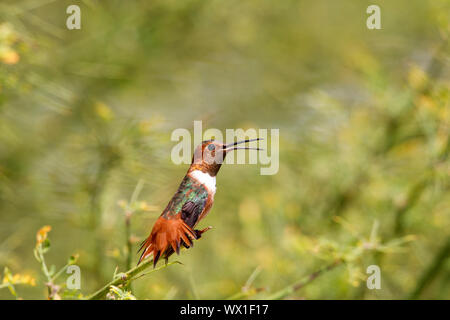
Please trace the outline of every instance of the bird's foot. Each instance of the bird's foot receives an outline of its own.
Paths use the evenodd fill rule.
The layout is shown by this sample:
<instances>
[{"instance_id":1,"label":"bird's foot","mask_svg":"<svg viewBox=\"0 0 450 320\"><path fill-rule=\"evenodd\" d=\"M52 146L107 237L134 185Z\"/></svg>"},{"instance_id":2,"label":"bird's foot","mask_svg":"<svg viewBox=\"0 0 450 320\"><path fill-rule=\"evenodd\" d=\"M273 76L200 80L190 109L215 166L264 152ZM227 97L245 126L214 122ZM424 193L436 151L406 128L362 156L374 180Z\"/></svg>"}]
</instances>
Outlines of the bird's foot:
<instances>
[{"instance_id":1,"label":"bird's foot","mask_svg":"<svg viewBox=\"0 0 450 320\"><path fill-rule=\"evenodd\" d=\"M201 230L193 230L195 235L195 240L196 240L200 239L203 233L213 228L211 227L213 226L209 226ZM183 241L182 243L184 247L188 249L188 248L192 248L194 246L194 242L192 240L191 243L189 245L187 244Z\"/></svg>"},{"instance_id":2,"label":"bird's foot","mask_svg":"<svg viewBox=\"0 0 450 320\"><path fill-rule=\"evenodd\" d=\"M213 226L209 226L201 230L194 230L196 237L196 239L200 239L203 233L213 228L211 227Z\"/></svg>"}]
</instances>

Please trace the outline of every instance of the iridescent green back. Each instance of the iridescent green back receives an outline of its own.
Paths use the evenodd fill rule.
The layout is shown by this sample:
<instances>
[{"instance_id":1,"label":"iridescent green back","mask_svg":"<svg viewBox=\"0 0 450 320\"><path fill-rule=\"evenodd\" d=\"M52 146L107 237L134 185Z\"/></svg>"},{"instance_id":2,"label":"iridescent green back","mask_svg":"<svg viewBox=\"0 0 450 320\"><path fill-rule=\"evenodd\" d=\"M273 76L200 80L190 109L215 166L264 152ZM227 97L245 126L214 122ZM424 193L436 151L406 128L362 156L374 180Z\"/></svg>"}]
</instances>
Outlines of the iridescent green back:
<instances>
[{"instance_id":1,"label":"iridescent green back","mask_svg":"<svg viewBox=\"0 0 450 320\"><path fill-rule=\"evenodd\" d=\"M177 193L173 197L167 206L162 215L167 218L170 216L176 215L181 212L182 207L186 202L191 201L195 203L199 207L203 209L206 203L208 196L208 192L206 188L196 180L187 175L186 175L179 187Z\"/></svg>"}]
</instances>

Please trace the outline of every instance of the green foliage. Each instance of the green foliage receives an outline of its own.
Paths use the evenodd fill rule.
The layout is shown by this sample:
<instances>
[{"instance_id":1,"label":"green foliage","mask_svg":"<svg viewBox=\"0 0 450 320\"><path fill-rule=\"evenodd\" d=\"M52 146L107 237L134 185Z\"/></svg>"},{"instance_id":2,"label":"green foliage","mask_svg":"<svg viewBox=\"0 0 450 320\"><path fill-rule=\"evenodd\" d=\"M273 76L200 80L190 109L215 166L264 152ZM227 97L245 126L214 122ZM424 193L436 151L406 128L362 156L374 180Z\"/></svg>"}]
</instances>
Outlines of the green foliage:
<instances>
[{"instance_id":1,"label":"green foliage","mask_svg":"<svg viewBox=\"0 0 450 320\"><path fill-rule=\"evenodd\" d=\"M19 284L22 285L28 285L33 286L37 285L35 280L32 276L28 275L14 274L6 267L4 269L2 282L0 285L0 289L4 288L8 288L11 294L17 299L19 298L16 291L15 286Z\"/></svg>"},{"instance_id":2,"label":"green foliage","mask_svg":"<svg viewBox=\"0 0 450 320\"><path fill-rule=\"evenodd\" d=\"M125 291L117 287L112 285L110 288L110 291L108 295L107 296L108 299L113 300L136 300L136 298L132 295L130 291Z\"/></svg>"},{"instance_id":3,"label":"green foliage","mask_svg":"<svg viewBox=\"0 0 450 320\"><path fill-rule=\"evenodd\" d=\"M56 266L52 265L48 267L45 259L45 255L50 249L50 241L48 237L48 233L52 230L50 226L44 226L38 231L37 235L37 239L36 246L33 252L36 259L41 265L41 270L45 276L46 281L45 286L47 287L48 295L48 300L59 300L62 298L77 297L75 296L81 297L80 294L69 290L69 291L64 290L65 283L61 284L57 284L56 281L63 274L64 274L68 267L77 263L78 259L78 255L71 255L67 261L67 264L58 271L56 271Z\"/></svg>"},{"instance_id":4,"label":"green foliage","mask_svg":"<svg viewBox=\"0 0 450 320\"><path fill-rule=\"evenodd\" d=\"M354 1L345 5L337 1L269 1L263 2L217 1L81 1L82 30L65 29L66 8L73 1L9 0L0 2L0 265L4 271L0 298L112 298L116 299L271 298L374 299L410 298L449 299L449 292L450 182L448 154L450 149L449 56L449 2L444 0L405 0L381 2L382 30L368 30L365 26L367 1ZM137 244L142 241L180 183L188 166L177 166L170 161L171 133L176 128L192 129L193 120L203 120L203 128L280 128L280 171L274 176L260 176L259 165L224 165L217 179L218 189L212 211L201 225L215 227L176 259L184 264L166 269L162 262L148 278L150 262L145 262L144 269L135 269ZM65 267L76 264L81 268L82 290L65 289ZM366 289L367 267L374 264L381 267L382 290ZM53 226L51 247L44 228L32 255L35 231L43 225ZM131 273L133 277L122 280L121 276ZM80 254L66 261L71 252ZM47 265L48 260L64 268Z\"/></svg>"}]
</instances>

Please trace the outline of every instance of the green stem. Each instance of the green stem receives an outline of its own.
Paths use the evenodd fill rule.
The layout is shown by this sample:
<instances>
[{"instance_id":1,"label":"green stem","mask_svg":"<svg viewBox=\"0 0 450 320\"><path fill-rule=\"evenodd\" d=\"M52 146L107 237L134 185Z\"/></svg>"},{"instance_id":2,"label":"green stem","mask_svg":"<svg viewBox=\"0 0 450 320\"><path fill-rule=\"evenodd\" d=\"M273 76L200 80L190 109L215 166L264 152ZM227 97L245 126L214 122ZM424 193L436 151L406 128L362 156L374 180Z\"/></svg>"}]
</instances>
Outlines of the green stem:
<instances>
[{"instance_id":1,"label":"green stem","mask_svg":"<svg viewBox=\"0 0 450 320\"><path fill-rule=\"evenodd\" d=\"M95 300L103 298L109 291L111 286L118 286L127 282L135 280L141 276L143 276L139 274L153 265L153 259L149 259L144 261L139 265L127 271L128 272L118 274L115 279L110 282L94 293L86 297L87 300ZM156 271L160 270L174 264L182 264L175 260L174 262L169 263L157 268L156 268L149 272L145 273L145 275L149 274Z\"/></svg>"},{"instance_id":2,"label":"green stem","mask_svg":"<svg viewBox=\"0 0 450 320\"><path fill-rule=\"evenodd\" d=\"M10 286L10 283L3 283L5 284L0 284L0 289L6 288Z\"/></svg>"},{"instance_id":3,"label":"green stem","mask_svg":"<svg viewBox=\"0 0 450 320\"><path fill-rule=\"evenodd\" d=\"M410 294L409 299L416 299L420 297L420 296L427 286L429 286L439 273L444 265L446 260L450 257L450 237L448 237L445 244L441 249L436 255L433 260L420 278L416 287L412 293Z\"/></svg>"},{"instance_id":4,"label":"green stem","mask_svg":"<svg viewBox=\"0 0 450 320\"><path fill-rule=\"evenodd\" d=\"M126 210L125 215L125 225L126 245L127 249L126 262L126 269L130 269L132 264L132 249L133 245L131 237L131 217L134 213L133 209L139 195L144 185L144 179L139 179ZM130 292L132 289L130 283L127 288Z\"/></svg>"},{"instance_id":5,"label":"green stem","mask_svg":"<svg viewBox=\"0 0 450 320\"><path fill-rule=\"evenodd\" d=\"M62 274L64 273L69 266L69 264L67 264L55 274L51 280L53 282Z\"/></svg>"},{"instance_id":6,"label":"green stem","mask_svg":"<svg viewBox=\"0 0 450 320\"><path fill-rule=\"evenodd\" d=\"M52 281L52 279L50 275L47 267L45 261L43 253L41 248L39 248L38 251L41 264L42 269L44 273L47 278L48 282L51 283Z\"/></svg>"},{"instance_id":7,"label":"green stem","mask_svg":"<svg viewBox=\"0 0 450 320\"><path fill-rule=\"evenodd\" d=\"M37 249L39 261L40 261L42 270L45 275L47 279L47 285L46 283L48 294L48 299L52 300L52 292L53 282L47 267L45 261L44 255L42 251L42 244L39 244L39 246Z\"/></svg>"},{"instance_id":8,"label":"green stem","mask_svg":"<svg viewBox=\"0 0 450 320\"><path fill-rule=\"evenodd\" d=\"M298 290L309 284L321 275L333 269L339 265L344 261L341 260L337 260L330 265L324 267L310 274L299 281L273 294L268 297L267 300L279 300L284 298L294 293Z\"/></svg>"},{"instance_id":9,"label":"green stem","mask_svg":"<svg viewBox=\"0 0 450 320\"><path fill-rule=\"evenodd\" d=\"M132 258L132 250L131 231L131 212L126 212L125 217L125 225L126 245L127 249L126 262L126 269L130 269L131 268Z\"/></svg>"}]
</instances>

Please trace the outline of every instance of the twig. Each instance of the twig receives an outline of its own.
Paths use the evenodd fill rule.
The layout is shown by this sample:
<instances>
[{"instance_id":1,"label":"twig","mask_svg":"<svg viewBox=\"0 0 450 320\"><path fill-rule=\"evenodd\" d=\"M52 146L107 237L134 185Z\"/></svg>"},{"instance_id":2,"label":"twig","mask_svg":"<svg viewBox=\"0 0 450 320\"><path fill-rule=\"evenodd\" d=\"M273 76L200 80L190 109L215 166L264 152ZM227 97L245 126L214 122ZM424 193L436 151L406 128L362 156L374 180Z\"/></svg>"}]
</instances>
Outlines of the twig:
<instances>
[{"instance_id":1,"label":"twig","mask_svg":"<svg viewBox=\"0 0 450 320\"><path fill-rule=\"evenodd\" d=\"M88 300L95 300L103 298L109 291L111 286L118 286L127 282L135 280L141 276L140 273L148 268L153 266L153 259L149 259L144 261L139 265L131 269L124 273L119 273L115 278L115 279L110 282L100 289L94 293L85 298ZM160 270L174 264L182 264L175 260L174 262L169 263L162 266L154 269L151 271L146 273L145 275L149 274L156 271Z\"/></svg>"},{"instance_id":2,"label":"twig","mask_svg":"<svg viewBox=\"0 0 450 320\"><path fill-rule=\"evenodd\" d=\"M402 234L404 230L404 221L406 213L419 201L421 196L426 189L430 180L428 176L426 176L410 187L407 194L406 200L403 204L398 206L394 213L395 218L394 225L393 235L397 236Z\"/></svg>"},{"instance_id":3,"label":"twig","mask_svg":"<svg viewBox=\"0 0 450 320\"><path fill-rule=\"evenodd\" d=\"M136 201L144 185L144 179L139 179L134 191L128 204L126 208L125 217L125 223L126 243L127 249L126 266L127 270L131 268L132 256L132 247L133 243L131 237L131 217L134 212L133 208Z\"/></svg>"},{"instance_id":4,"label":"twig","mask_svg":"<svg viewBox=\"0 0 450 320\"><path fill-rule=\"evenodd\" d=\"M263 267L259 266L252 272L252 273L247 280L245 284L242 288L240 292L238 292L227 298L225 299L228 300L239 300L250 296L259 292L263 291L263 289L257 288L252 288L252 284L256 278L260 273Z\"/></svg>"},{"instance_id":5,"label":"twig","mask_svg":"<svg viewBox=\"0 0 450 320\"><path fill-rule=\"evenodd\" d=\"M279 300L284 298L292 294L296 291L304 287L313 281L321 275L333 269L339 265L344 261L340 260L336 260L335 262L327 266L320 269L305 277L299 281L273 294L266 299L271 300Z\"/></svg>"},{"instance_id":6,"label":"twig","mask_svg":"<svg viewBox=\"0 0 450 320\"><path fill-rule=\"evenodd\" d=\"M125 227L126 245L127 249L126 258L126 269L130 269L132 264L132 250L133 244L131 234L131 218L134 212L133 208L142 189L144 184L144 179L139 179L134 191L128 204L126 208L125 217ZM131 282L129 282L126 287L127 290L132 291Z\"/></svg>"},{"instance_id":7,"label":"twig","mask_svg":"<svg viewBox=\"0 0 450 320\"><path fill-rule=\"evenodd\" d=\"M55 295L55 293L53 289L55 287L54 283L47 266L45 260L42 247L42 244L39 244L37 248L35 250L35 255L37 259L41 264L41 268L43 272L47 279L47 281L45 284L47 288L48 296L48 300L53 300Z\"/></svg>"},{"instance_id":8,"label":"twig","mask_svg":"<svg viewBox=\"0 0 450 320\"><path fill-rule=\"evenodd\" d=\"M410 294L409 299L415 299L419 298L421 294L427 286L429 286L444 265L446 260L450 257L450 237L448 237L445 244L442 248L436 255L433 260L430 264L426 269L420 278L414 291Z\"/></svg>"}]
</instances>

